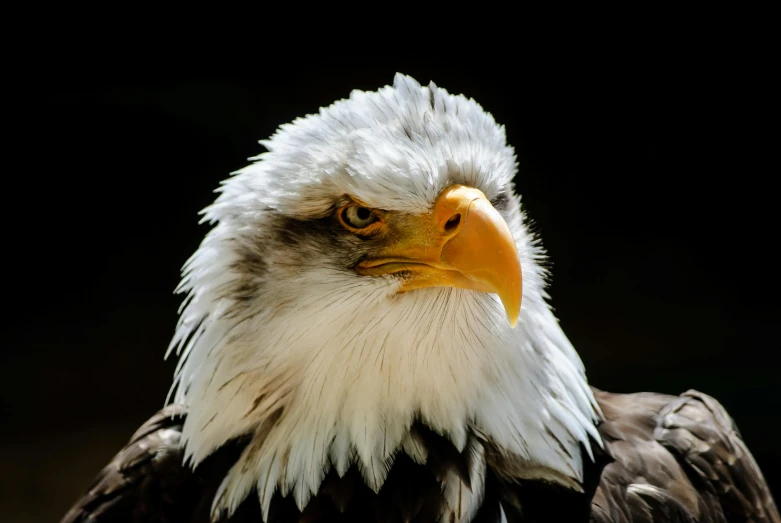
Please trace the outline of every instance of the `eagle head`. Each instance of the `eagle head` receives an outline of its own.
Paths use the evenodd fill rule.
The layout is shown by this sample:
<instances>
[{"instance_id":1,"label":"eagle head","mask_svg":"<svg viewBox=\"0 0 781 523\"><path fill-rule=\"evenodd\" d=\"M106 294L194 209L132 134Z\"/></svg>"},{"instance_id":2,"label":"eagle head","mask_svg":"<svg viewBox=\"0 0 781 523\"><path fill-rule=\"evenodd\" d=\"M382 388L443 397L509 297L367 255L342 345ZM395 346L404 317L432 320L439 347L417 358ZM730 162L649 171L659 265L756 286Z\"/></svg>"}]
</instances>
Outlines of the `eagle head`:
<instances>
[{"instance_id":1,"label":"eagle head","mask_svg":"<svg viewBox=\"0 0 781 523\"><path fill-rule=\"evenodd\" d=\"M526 229L513 182L518 167L502 127L474 101L397 74L393 85L371 92L354 91L349 98L281 127L264 145L267 150L223 183L216 201L204 211L204 219L214 225L184 269L179 291L187 294L170 350L179 354L173 399L188 406L182 440L193 466L231 439L248 436L250 442L222 485L214 509L232 511L254 488L265 511L274 492L291 493L302 508L332 467L341 475L355 464L368 485L378 491L399 452L424 463L426 456L409 431L417 421L451 441L458 450L482 454L480 441L491 441L501 452L563 484L573 485L581 478L581 445L590 450L589 435L595 440L596 407L580 361L546 304L540 248Z\"/></svg>"}]
</instances>

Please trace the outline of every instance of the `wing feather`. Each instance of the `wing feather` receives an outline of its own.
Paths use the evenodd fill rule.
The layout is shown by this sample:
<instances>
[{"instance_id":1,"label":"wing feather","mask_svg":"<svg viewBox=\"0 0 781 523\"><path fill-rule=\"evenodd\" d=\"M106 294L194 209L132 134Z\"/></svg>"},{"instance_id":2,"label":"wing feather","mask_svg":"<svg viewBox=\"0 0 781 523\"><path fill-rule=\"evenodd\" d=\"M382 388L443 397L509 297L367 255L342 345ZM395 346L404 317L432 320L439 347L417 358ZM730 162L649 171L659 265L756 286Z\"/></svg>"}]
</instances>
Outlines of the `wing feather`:
<instances>
[{"instance_id":1,"label":"wing feather","mask_svg":"<svg viewBox=\"0 0 781 523\"><path fill-rule=\"evenodd\" d=\"M595 396L605 415L600 431L614 460L603 469L599 486L593 498L591 521L596 522L645 522L691 521L702 522L756 522L781 523L781 519L763 476L734 423L722 406L710 396L691 390L677 397L651 393L629 394L610 394L595 389Z\"/></svg>"}]
</instances>

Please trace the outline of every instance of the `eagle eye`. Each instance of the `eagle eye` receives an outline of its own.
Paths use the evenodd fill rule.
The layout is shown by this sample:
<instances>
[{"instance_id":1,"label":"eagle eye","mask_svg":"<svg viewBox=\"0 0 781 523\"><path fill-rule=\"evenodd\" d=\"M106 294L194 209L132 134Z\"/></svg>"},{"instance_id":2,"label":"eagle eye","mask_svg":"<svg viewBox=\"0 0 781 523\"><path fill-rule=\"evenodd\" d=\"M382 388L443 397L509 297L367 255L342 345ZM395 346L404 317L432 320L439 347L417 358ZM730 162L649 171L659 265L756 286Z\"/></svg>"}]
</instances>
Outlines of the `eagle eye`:
<instances>
[{"instance_id":1,"label":"eagle eye","mask_svg":"<svg viewBox=\"0 0 781 523\"><path fill-rule=\"evenodd\" d=\"M350 205L341 209L339 216L343 224L349 229L359 231L368 227L379 220L377 216L371 209L356 205Z\"/></svg>"}]
</instances>

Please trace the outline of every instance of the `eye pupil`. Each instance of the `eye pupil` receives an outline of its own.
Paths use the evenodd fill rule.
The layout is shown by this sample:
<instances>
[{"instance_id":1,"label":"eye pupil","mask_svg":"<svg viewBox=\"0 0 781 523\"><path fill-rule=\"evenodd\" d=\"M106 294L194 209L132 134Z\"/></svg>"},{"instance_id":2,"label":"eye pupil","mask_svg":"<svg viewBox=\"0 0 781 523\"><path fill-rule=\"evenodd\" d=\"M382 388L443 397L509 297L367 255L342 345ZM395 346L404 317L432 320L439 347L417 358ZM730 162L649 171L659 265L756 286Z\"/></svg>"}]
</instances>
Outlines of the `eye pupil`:
<instances>
[{"instance_id":1,"label":"eye pupil","mask_svg":"<svg viewBox=\"0 0 781 523\"><path fill-rule=\"evenodd\" d=\"M356 213L359 220L363 221L367 220L371 217L371 213L368 208L363 207L359 207Z\"/></svg>"}]
</instances>

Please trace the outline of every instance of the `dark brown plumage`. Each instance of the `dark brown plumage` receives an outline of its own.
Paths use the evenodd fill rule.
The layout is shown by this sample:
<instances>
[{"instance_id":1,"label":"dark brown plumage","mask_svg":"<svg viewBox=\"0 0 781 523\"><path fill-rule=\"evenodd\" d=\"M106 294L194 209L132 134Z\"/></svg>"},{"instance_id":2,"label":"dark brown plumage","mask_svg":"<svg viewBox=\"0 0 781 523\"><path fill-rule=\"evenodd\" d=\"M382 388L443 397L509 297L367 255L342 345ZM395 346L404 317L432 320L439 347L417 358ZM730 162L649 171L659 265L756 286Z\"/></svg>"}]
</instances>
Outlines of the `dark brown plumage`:
<instances>
[{"instance_id":1,"label":"dark brown plumage","mask_svg":"<svg viewBox=\"0 0 781 523\"><path fill-rule=\"evenodd\" d=\"M512 478L512 469L518 465L478 434L471 434L466 450L460 454L450 442L418 422L413 428L417 441L429 451L426 465L419 465L403 454L399 454L381 490L376 494L365 486L356 467L340 479L333 470L301 514L290 497L275 496L269 515L270 523L333 521L424 522L437 521L446 507L439 481L454 473L470 486L470 448L483 447L487 462L485 498L474 522L500 522L501 510L508 522L750 522L781 523L781 519L762 475L730 417L716 400L693 390L676 397L650 393L620 395L594 390L605 418L599 429L605 443L605 452L597 452L595 463L586 463L583 494L543 482ZM183 465L179 439L184 414L179 406L171 406L158 413L139 429L127 445L99 475L91 489L67 514L62 522L207 522L215 490L243 447L241 440L221 448L193 471ZM249 496L229 521L260 521L260 512L256 496Z\"/></svg>"}]
</instances>

